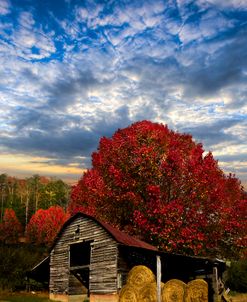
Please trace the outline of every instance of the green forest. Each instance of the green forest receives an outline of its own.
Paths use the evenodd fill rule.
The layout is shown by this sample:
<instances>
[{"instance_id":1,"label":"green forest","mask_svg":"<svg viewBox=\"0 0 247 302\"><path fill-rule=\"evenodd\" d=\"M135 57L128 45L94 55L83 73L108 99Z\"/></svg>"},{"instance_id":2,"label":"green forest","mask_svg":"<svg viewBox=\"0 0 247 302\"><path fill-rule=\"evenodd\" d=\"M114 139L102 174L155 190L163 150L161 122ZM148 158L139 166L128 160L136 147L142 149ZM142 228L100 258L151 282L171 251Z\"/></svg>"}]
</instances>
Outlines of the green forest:
<instances>
[{"instance_id":1,"label":"green forest","mask_svg":"<svg viewBox=\"0 0 247 302\"><path fill-rule=\"evenodd\" d=\"M40 209L47 209L52 206L59 206L66 210L68 202L70 186L60 179L52 178L51 179L38 175L33 175L32 177L21 179L14 177L9 176L6 174L0 174L0 193L1 207L0 211L1 215L1 221L2 223L5 210L10 208L15 211L16 215L23 227L27 226L30 219L35 212Z\"/></svg>"}]
</instances>

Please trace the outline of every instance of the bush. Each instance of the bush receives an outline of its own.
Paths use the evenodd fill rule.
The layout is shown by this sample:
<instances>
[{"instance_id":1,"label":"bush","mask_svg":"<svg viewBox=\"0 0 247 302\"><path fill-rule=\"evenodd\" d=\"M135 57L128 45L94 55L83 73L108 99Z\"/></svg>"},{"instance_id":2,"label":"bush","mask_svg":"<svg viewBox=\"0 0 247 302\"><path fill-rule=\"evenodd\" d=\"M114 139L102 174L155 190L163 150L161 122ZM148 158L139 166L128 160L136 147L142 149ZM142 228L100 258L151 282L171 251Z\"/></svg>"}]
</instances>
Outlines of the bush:
<instances>
[{"instance_id":1,"label":"bush","mask_svg":"<svg viewBox=\"0 0 247 302\"><path fill-rule=\"evenodd\" d=\"M238 261L232 262L230 267L228 270L227 278L226 283L227 287L229 287L232 291L236 291L240 293L247 293L247 260L240 260Z\"/></svg>"},{"instance_id":2,"label":"bush","mask_svg":"<svg viewBox=\"0 0 247 302\"><path fill-rule=\"evenodd\" d=\"M28 245L13 244L9 245L0 245L0 290L9 290L13 291L23 289L25 289L27 284L26 275L27 271L28 271L32 268L40 261L44 258L44 248L39 248Z\"/></svg>"}]
</instances>

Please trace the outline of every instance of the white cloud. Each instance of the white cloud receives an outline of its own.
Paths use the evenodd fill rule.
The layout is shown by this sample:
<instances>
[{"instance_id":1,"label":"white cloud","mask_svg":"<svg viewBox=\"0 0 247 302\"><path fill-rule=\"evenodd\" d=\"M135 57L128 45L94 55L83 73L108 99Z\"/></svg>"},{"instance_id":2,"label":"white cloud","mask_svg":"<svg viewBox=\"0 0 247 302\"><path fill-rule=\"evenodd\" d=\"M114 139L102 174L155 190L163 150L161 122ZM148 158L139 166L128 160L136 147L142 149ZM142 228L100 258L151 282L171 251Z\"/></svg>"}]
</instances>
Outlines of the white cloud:
<instances>
[{"instance_id":1,"label":"white cloud","mask_svg":"<svg viewBox=\"0 0 247 302\"><path fill-rule=\"evenodd\" d=\"M220 34L218 33L226 31L228 30L234 26L234 22L233 21L226 18L223 14L219 14L218 12L210 10L205 14L204 14L200 20L199 30L205 38L209 38Z\"/></svg>"},{"instance_id":2,"label":"white cloud","mask_svg":"<svg viewBox=\"0 0 247 302\"><path fill-rule=\"evenodd\" d=\"M90 28L94 28L96 27L98 22L97 22L99 15L103 8L103 5L99 4L86 8L84 7L76 7L75 10L75 14L77 22L82 23L86 22L88 27Z\"/></svg>"},{"instance_id":3,"label":"white cloud","mask_svg":"<svg viewBox=\"0 0 247 302\"><path fill-rule=\"evenodd\" d=\"M35 21L33 15L29 12L22 12L19 17L17 26L14 27L13 24L7 22L0 25L0 34L4 38L1 42L0 47L2 51L1 55L9 58L12 56L16 58L16 56L31 60L34 59L40 60L41 59L50 57L56 50L54 39L54 31L46 32L40 27L35 26Z\"/></svg>"},{"instance_id":4,"label":"white cloud","mask_svg":"<svg viewBox=\"0 0 247 302\"><path fill-rule=\"evenodd\" d=\"M33 29L33 27L35 23L35 21L32 14L29 12L24 11L20 13L19 20L19 25L26 28L31 29Z\"/></svg>"},{"instance_id":5,"label":"white cloud","mask_svg":"<svg viewBox=\"0 0 247 302\"><path fill-rule=\"evenodd\" d=\"M34 30L30 27L31 28L25 27L21 27L19 30L15 31L12 37L12 40L15 46L15 49L18 55L26 59L40 59L50 57L50 55L54 53L56 49L54 42L51 37L43 32L42 30L38 31Z\"/></svg>"},{"instance_id":6,"label":"white cloud","mask_svg":"<svg viewBox=\"0 0 247 302\"><path fill-rule=\"evenodd\" d=\"M6 15L10 13L11 6L10 1L6 0L0 0L0 15Z\"/></svg>"},{"instance_id":7,"label":"white cloud","mask_svg":"<svg viewBox=\"0 0 247 302\"><path fill-rule=\"evenodd\" d=\"M220 7L225 8L244 9L247 9L247 4L246 0L224 0L226 1L218 0L209 0L207 1L211 4L214 4Z\"/></svg>"},{"instance_id":8,"label":"white cloud","mask_svg":"<svg viewBox=\"0 0 247 302\"><path fill-rule=\"evenodd\" d=\"M202 38L202 34L199 29L197 25L191 24L184 24L179 33L179 37L181 42L184 44L186 44L193 41L197 40L198 43Z\"/></svg>"}]
</instances>

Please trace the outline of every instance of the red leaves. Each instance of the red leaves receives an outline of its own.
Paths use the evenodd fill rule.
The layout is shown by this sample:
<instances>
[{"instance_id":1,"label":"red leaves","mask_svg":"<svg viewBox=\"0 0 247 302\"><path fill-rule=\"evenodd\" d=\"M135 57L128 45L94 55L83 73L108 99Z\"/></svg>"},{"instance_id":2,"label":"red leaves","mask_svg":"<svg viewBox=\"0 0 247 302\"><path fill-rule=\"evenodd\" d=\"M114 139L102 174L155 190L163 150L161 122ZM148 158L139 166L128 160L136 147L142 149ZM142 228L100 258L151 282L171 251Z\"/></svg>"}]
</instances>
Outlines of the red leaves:
<instances>
[{"instance_id":1,"label":"red leaves","mask_svg":"<svg viewBox=\"0 0 247 302\"><path fill-rule=\"evenodd\" d=\"M74 214L81 211L89 215L95 216L96 211L96 205L100 211L100 202L103 202L106 194L110 195L110 192L108 192L103 180L99 173L96 169L91 169L84 174L83 178L81 178L77 185L72 188L71 196L71 200L74 200L69 205L68 211L72 214Z\"/></svg>"},{"instance_id":2,"label":"red leaves","mask_svg":"<svg viewBox=\"0 0 247 302\"><path fill-rule=\"evenodd\" d=\"M51 244L62 226L69 217L69 216L61 207L57 206L53 206L46 210L40 209L33 215L27 227L26 234L27 238L29 242L33 242L37 244Z\"/></svg>"},{"instance_id":3,"label":"red leaves","mask_svg":"<svg viewBox=\"0 0 247 302\"><path fill-rule=\"evenodd\" d=\"M21 234L22 230L22 227L17 217L16 216L15 211L12 209L6 209L3 217L3 221L0 225L0 241L7 243L14 243L18 242L18 238Z\"/></svg>"},{"instance_id":4,"label":"red leaves","mask_svg":"<svg viewBox=\"0 0 247 302\"><path fill-rule=\"evenodd\" d=\"M239 242L243 243L243 223L237 223L244 217L240 210L243 193L240 182L232 175L226 177L211 153L205 154L201 144L195 143L190 135L175 133L163 125L142 120L124 129L119 130L110 138L101 138L97 152L93 153L92 158L93 168L86 172L72 191L69 209L71 213L81 210L89 214L94 215L122 229L127 229L130 233L135 234L165 250L190 254L203 254L226 255L229 250L229 244L234 246Z\"/></svg>"}]
</instances>

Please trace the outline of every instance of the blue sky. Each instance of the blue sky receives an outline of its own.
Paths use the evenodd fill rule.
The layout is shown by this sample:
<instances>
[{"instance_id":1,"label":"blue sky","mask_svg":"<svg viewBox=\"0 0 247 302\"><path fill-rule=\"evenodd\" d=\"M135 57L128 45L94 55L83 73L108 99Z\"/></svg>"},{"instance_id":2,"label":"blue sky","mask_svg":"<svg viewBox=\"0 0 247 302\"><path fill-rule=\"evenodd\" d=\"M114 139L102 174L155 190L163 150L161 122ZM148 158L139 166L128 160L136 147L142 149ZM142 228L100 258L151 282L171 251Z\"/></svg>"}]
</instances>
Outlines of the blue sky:
<instances>
[{"instance_id":1,"label":"blue sky","mask_svg":"<svg viewBox=\"0 0 247 302\"><path fill-rule=\"evenodd\" d=\"M0 0L0 103L0 172L23 177L38 173L42 175L58 176L71 181L76 181L86 167L90 167L90 154L96 149L100 136L110 136L119 128L125 127L136 121L146 119L167 124L171 129L192 134L196 141L202 142L206 151L211 150L225 173L234 172L246 185L247 176L247 0L199 0L195 1L183 0L118 1L28 0Z\"/></svg>"}]
</instances>

